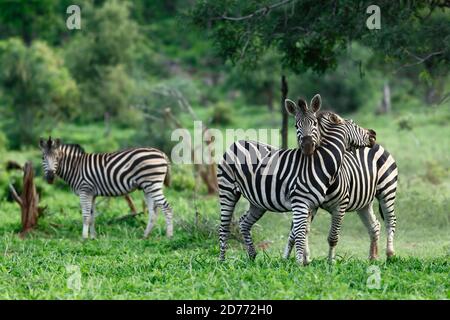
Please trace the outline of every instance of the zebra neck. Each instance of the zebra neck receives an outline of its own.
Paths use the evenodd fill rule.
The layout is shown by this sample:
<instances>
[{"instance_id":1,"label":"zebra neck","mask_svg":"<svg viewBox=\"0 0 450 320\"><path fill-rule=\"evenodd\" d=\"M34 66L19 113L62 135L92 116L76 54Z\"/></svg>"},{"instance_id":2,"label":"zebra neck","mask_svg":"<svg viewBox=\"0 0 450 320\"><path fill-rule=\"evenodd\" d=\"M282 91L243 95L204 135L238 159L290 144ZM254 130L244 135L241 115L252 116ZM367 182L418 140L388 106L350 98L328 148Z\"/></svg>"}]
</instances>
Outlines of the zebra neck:
<instances>
[{"instance_id":1,"label":"zebra neck","mask_svg":"<svg viewBox=\"0 0 450 320\"><path fill-rule=\"evenodd\" d=\"M320 126L321 143L316 152L316 157L319 157L320 162L324 164L322 167L323 174L326 181L331 185L334 181L340 171L343 164L345 151L346 151L345 133L342 128L336 127Z\"/></svg>"},{"instance_id":2,"label":"zebra neck","mask_svg":"<svg viewBox=\"0 0 450 320\"><path fill-rule=\"evenodd\" d=\"M80 177L79 173L80 167L84 153L82 153L76 150L71 150L70 148L66 148L62 147L62 155L59 161L58 170L57 168L56 174L71 186L72 188L76 186L77 179Z\"/></svg>"}]
</instances>

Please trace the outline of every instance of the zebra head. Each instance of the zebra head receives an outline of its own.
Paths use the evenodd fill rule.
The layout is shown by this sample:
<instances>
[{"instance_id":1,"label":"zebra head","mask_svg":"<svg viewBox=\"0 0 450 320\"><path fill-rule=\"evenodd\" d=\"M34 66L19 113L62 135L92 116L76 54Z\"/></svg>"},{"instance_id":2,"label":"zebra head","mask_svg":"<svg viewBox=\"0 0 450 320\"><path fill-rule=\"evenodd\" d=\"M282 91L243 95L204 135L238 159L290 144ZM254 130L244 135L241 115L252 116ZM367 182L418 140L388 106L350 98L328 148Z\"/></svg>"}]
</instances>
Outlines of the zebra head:
<instances>
[{"instance_id":1,"label":"zebra head","mask_svg":"<svg viewBox=\"0 0 450 320\"><path fill-rule=\"evenodd\" d=\"M318 117L320 124L332 123L330 124L335 125L339 125L343 129L342 131L345 136L345 141L347 146L347 150L351 150L356 148L367 147L373 147L376 142L376 132L371 129L366 129L356 124L353 120L349 119L343 119L338 115L332 112L322 112Z\"/></svg>"},{"instance_id":2,"label":"zebra head","mask_svg":"<svg viewBox=\"0 0 450 320\"><path fill-rule=\"evenodd\" d=\"M348 132L348 144L350 148L369 147L373 147L376 142L376 132L372 129L366 129L358 126L353 120L349 119L344 121Z\"/></svg>"},{"instance_id":3,"label":"zebra head","mask_svg":"<svg viewBox=\"0 0 450 320\"><path fill-rule=\"evenodd\" d=\"M41 138L39 144L40 148L42 152L42 163L44 171L44 176L48 183L52 184L54 180L55 174L58 168L59 161L61 152L60 148L61 144L60 139L53 140L50 136L48 140Z\"/></svg>"},{"instance_id":4,"label":"zebra head","mask_svg":"<svg viewBox=\"0 0 450 320\"><path fill-rule=\"evenodd\" d=\"M289 99L285 99L285 107L288 113L295 117L295 124L297 135L297 140L303 154L308 156L313 154L320 141L320 136L316 114L316 112L320 110L321 106L321 98L319 94L317 94L312 98L309 109L305 100L299 99L297 104Z\"/></svg>"}]
</instances>

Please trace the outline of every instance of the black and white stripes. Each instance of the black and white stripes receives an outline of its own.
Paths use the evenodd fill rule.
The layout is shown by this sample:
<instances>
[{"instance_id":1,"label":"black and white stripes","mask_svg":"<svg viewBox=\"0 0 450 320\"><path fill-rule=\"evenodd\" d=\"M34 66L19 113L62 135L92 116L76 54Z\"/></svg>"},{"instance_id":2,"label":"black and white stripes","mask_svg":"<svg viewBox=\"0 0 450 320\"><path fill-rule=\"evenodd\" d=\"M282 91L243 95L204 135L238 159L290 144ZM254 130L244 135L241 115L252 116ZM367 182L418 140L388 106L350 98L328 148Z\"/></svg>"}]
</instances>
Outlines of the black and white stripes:
<instances>
[{"instance_id":1,"label":"black and white stripes","mask_svg":"<svg viewBox=\"0 0 450 320\"><path fill-rule=\"evenodd\" d=\"M48 182L52 183L55 175L60 177L69 184L72 189L80 198L83 217L83 238L96 237L94 205L96 196L118 196L127 194L137 189L143 190L149 212L148 224L144 233L144 237L148 236L153 226L154 209L155 205L161 208L165 215L167 227L167 236L171 237L173 233L172 218L172 210L165 198L162 189L164 182L168 178L169 162L167 156L159 150L151 148L135 148L111 153L91 154L86 153L79 145L61 144L60 139L53 140L49 138L48 140L40 139L40 145L43 155L43 166L45 176Z\"/></svg>"},{"instance_id":2,"label":"black and white stripes","mask_svg":"<svg viewBox=\"0 0 450 320\"><path fill-rule=\"evenodd\" d=\"M393 241L396 224L396 218L394 209L398 175L397 165L393 157L381 145L376 145L372 148L360 148L353 152L346 152L342 168L335 181L329 189L324 201L320 207L332 213L332 223L328 239L330 248L328 260L333 261L335 254L335 248L338 241L340 229L345 212L356 211L367 229L371 240L369 254L369 259L376 259L378 252L378 243L380 232L380 224L373 211L374 198L378 199L380 206L380 213L385 222L387 237L386 254L388 258L394 255ZM291 235L284 256L288 257L294 243L293 233ZM312 217L316 215L316 210L312 211Z\"/></svg>"},{"instance_id":3,"label":"black and white stripes","mask_svg":"<svg viewBox=\"0 0 450 320\"><path fill-rule=\"evenodd\" d=\"M220 243L220 258L225 259L226 244L232 215L237 202L242 194L250 203L250 208L246 215L240 220L240 227L245 239L249 255L253 258L256 252L250 235L251 226L268 210L278 212L293 211L293 229L298 263L304 262L304 256L305 240L309 211L319 206L324 200L328 189L332 184L342 164L345 150L351 146L357 147L372 146L374 142L374 136L370 131L357 126L349 121L345 121L335 114L331 113L324 113L318 128L318 135L320 142L312 142L310 147L316 151L309 155L303 154L300 149L281 150L267 145L251 141L239 141L233 144L224 155L218 166L219 195L221 210Z\"/></svg>"},{"instance_id":4,"label":"black and white stripes","mask_svg":"<svg viewBox=\"0 0 450 320\"><path fill-rule=\"evenodd\" d=\"M379 145L376 145L372 148L360 148L352 152L346 151L341 168L337 173L336 179L327 191L325 199L320 206L332 214L332 222L328 238L330 248L328 260L333 261L335 254L335 248L338 241L340 229L345 212L350 211L358 211L359 216L368 230L371 241L369 259L377 258L377 253L380 225L373 212L373 203L375 196L378 200L380 205L380 212L385 220L387 235L387 242L386 253L389 258L394 254L393 240L396 224L394 209L398 175L396 162L390 154ZM305 130L301 127L307 127L310 132L316 131L309 126L316 126L318 130L322 115L316 115L315 111L300 106L305 103L300 100L297 113L291 101L287 99L286 103L288 112L295 116L296 120L297 137L300 147L304 151L311 152L300 143L305 138L302 134ZM291 232L289 241L283 256L288 257L294 243L294 234ZM311 214L312 219L318 209L314 209ZM307 247L304 252L310 253ZM310 259L306 254L305 258Z\"/></svg>"}]
</instances>

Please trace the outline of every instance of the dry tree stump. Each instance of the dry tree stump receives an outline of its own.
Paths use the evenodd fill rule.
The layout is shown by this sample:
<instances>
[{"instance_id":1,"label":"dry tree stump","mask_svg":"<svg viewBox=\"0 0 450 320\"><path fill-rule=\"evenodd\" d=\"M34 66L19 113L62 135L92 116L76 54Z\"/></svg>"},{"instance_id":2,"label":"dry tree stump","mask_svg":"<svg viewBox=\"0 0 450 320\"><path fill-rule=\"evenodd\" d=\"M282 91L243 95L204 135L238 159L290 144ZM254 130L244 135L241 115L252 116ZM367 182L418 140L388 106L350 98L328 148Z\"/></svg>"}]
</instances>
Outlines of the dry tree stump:
<instances>
[{"instance_id":1,"label":"dry tree stump","mask_svg":"<svg viewBox=\"0 0 450 320\"><path fill-rule=\"evenodd\" d=\"M23 182L23 188L22 193L20 197L12 184L10 184L10 188L11 194L13 198L19 205L21 209L21 221L22 229L19 234L22 237L35 228L38 222L38 219L44 209L39 207L39 199L34 182L34 174L32 164L29 160L23 168L24 173Z\"/></svg>"}]
</instances>

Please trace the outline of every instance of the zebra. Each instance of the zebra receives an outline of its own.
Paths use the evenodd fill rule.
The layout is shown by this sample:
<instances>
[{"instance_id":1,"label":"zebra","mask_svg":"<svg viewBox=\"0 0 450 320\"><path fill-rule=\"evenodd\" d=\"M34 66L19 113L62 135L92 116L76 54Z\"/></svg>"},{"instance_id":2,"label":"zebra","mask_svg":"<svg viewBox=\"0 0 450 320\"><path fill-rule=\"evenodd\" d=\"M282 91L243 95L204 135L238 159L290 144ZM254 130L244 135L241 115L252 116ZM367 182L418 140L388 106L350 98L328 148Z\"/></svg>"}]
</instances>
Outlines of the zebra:
<instances>
[{"instance_id":1,"label":"zebra","mask_svg":"<svg viewBox=\"0 0 450 320\"><path fill-rule=\"evenodd\" d=\"M52 184L56 175L63 179L79 197L82 211L83 224L82 235L83 239L91 238L95 239L96 235L95 226L95 200L97 196L104 196L108 197L125 195L137 189L143 190L149 213L147 226L144 232L144 238L148 237L154 225L154 207L159 207L164 212L166 221L166 234L169 238L173 236L173 212L163 193L162 187L169 184L170 176L169 159L162 151L152 148L132 148L110 153L86 153L79 144L63 144L60 139L52 139L50 136L48 140L41 138L39 144L42 154L42 164L45 178L48 183Z\"/></svg>"},{"instance_id":2,"label":"zebra","mask_svg":"<svg viewBox=\"0 0 450 320\"><path fill-rule=\"evenodd\" d=\"M375 144L372 148L361 148L345 153L342 166L334 182L328 190L324 202L319 206L332 214L332 223L328 237L329 247L328 261L333 262L335 258L335 250L339 237L340 228L345 212L352 211L357 211L360 218L368 231L371 242L369 252L369 259L376 259L378 254L378 243L380 232L380 224L373 212L373 203L375 196L378 200L380 213L385 222L387 233L386 255L390 259L394 254L394 247L393 242L396 225L395 204L398 176L398 170L394 157L379 144ZM304 110L296 106L292 100L286 100L287 111L294 116L296 121L297 137L300 147L303 140L303 133L315 129L309 127L310 123L303 121L304 117L314 117L314 112L310 110ZM284 253L284 258L288 258L294 244L294 236L292 231L289 236L289 240ZM305 259L309 260L309 248L305 248ZM310 219L314 218L317 208L310 213ZM317 122L312 122L315 127ZM317 120L321 121L319 116Z\"/></svg>"},{"instance_id":3,"label":"zebra","mask_svg":"<svg viewBox=\"0 0 450 320\"><path fill-rule=\"evenodd\" d=\"M305 236L308 214L310 210L319 206L325 198L326 191L332 183L340 168L345 150L350 147L374 146L375 140L375 131L364 129L349 121L344 120L334 113L328 112L323 114L321 123L314 127L318 120L314 115L302 120L313 125L303 126L298 130L305 130L304 149L278 149L272 146L252 141L241 140L232 144L219 162L217 175L218 179L221 219L219 232L220 252L219 259L224 261L232 215L236 204L242 195L249 201L250 206L246 214L240 218L239 227L244 239L249 257L254 260L256 253L250 232L253 224L257 222L266 211L282 212L293 211L293 220L297 261L301 264L305 262L303 255L305 246ZM319 111L321 104L320 96L316 95L311 102L312 110ZM307 108L306 102L302 100L302 108Z\"/></svg>"}]
</instances>

